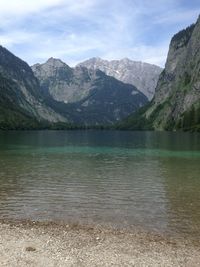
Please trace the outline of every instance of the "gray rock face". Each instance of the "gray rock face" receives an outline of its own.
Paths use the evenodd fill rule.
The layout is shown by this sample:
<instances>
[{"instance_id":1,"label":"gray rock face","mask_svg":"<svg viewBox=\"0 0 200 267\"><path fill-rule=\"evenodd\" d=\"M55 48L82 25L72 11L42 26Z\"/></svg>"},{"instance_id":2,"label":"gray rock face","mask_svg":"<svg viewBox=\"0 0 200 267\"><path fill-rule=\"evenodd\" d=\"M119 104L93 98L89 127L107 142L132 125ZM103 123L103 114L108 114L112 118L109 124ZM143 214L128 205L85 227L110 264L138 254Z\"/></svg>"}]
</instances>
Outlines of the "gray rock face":
<instances>
[{"instance_id":1,"label":"gray rock face","mask_svg":"<svg viewBox=\"0 0 200 267\"><path fill-rule=\"evenodd\" d=\"M131 84L138 88L144 95L146 95L149 100L153 98L158 79L162 69L158 66L146 63L133 61L127 58L120 60L114 60L110 61L99 58L92 58L77 65L79 66L83 66L89 69L95 70L98 69L106 73L107 75L112 76L121 81L125 83Z\"/></svg>"},{"instance_id":2,"label":"gray rock face","mask_svg":"<svg viewBox=\"0 0 200 267\"><path fill-rule=\"evenodd\" d=\"M22 129L28 127L37 127L37 125L46 125L46 122L66 122L78 125L103 125L115 123L116 121L120 120L147 103L147 98L133 86L122 82L114 78L107 75L99 70L92 70L82 67L71 68L61 61L57 59L50 58L45 64L37 64L30 68L27 63L18 58L4 48L0 46L0 129L18 128Z\"/></svg>"},{"instance_id":3,"label":"gray rock face","mask_svg":"<svg viewBox=\"0 0 200 267\"><path fill-rule=\"evenodd\" d=\"M25 114L31 118L32 117L39 121L45 120L47 121L54 122L61 121L65 122L66 119L52 109L47 105L44 102L41 95L38 81L35 77L31 69L28 64L12 54L6 49L0 46L0 73L2 84L6 81L6 85L4 91L2 88L1 95L2 104L9 103L14 106L12 107L13 113L14 115L19 108L21 114ZM9 112L12 118L12 111L10 110ZM9 87L9 92L5 89ZM2 118L2 120L6 120L6 118ZM9 104L7 105L9 109Z\"/></svg>"},{"instance_id":4,"label":"gray rock face","mask_svg":"<svg viewBox=\"0 0 200 267\"><path fill-rule=\"evenodd\" d=\"M45 64L37 64L32 67L33 72L40 82L40 87L44 95L51 95L53 99L65 104L62 108L62 112L70 114L68 118L71 118L71 122L78 124L92 125L107 124L113 123L124 118L148 102L148 100L137 88L132 85L124 83L112 77L108 76L100 70L90 69L80 66L75 67L77 68L71 68L66 64L58 59L54 59L50 58Z\"/></svg>"},{"instance_id":5,"label":"gray rock face","mask_svg":"<svg viewBox=\"0 0 200 267\"><path fill-rule=\"evenodd\" d=\"M159 79L155 94L155 97L150 108L146 111L146 117L150 118L153 114L154 120L153 124L155 129L172 129L192 127L191 125L200 124L200 51L200 19L198 19L197 23L180 32L173 37L171 41L166 66Z\"/></svg>"},{"instance_id":6,"label":"gray rock face","mask_svg":"<svg viewBox=\"0 0 200 267\"><path fill-rule=\"evenodd\" d=\"M67 103L73 103L79 101L88 95L91 89L91 83L97 78L96 71L90 71L85 68L79 67L74 68L70 68L67 64L58 59L50 58L46 63L33 65L32 68L33 72L40 82L43 91L48 91L55 100Z\"/></svg>"}]
</instances>

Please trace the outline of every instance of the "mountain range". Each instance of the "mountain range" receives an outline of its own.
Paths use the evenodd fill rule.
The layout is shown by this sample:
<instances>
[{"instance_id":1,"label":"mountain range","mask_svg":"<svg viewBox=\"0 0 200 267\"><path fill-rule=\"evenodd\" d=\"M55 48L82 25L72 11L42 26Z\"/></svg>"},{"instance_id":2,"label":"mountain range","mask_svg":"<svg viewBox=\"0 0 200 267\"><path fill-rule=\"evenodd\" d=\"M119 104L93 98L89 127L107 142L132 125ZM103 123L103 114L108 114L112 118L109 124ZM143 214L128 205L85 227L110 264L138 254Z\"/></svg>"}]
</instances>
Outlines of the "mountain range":
<instances>
[{"instance_id":1,"label":"mountain range","mask_svg":"<svg viewBox=\"0 0 200 267\"><path fill-rule=\"evenodd\" d=\"M102 71L108 75L114 77L119 80L125 83L131 84L137 87L143 94L147 96L148 100L150 100L154 97L155 90L159 76L163 69L158 66L152 64L130 60L130 59L126 58L119 60L112 60L110 61L99 58L92 58L90 59L78 64L78 66L83 66L89 69L95 70L98 69Z\"/></svg>"},{"instance_id":2,"label":"mountain range","mask_svg":"<svg viewBox=\"0 0 200 267\"><path fill-rule=\"evenodd\" d=\"M137 88L132 85L124 83L112 77L108 76L100 70L93 70L80 66L75 68L71 68L65 63L58 59L51 58L45 63L32 66L33 71L40 84L41 90L45 98L48 96L62 104L62 110L68 110L70 114L67 119L74 124L85 125L105 125L114 123L128 116L133 111L135 111L146 104L148 100ZM56 111L58 106L60 106L57 104Z\"/></svg>"},{"instance_id":3,"label":"mountain range","mask_svg":"<svg viewBox=\"0 0 200 267\"><path fill-rule=\"evenodd\" d=\"M171 41L166 64L164 70L156 66L127 59L108 61L97 58L93 58L79 64L73 69L59 59L51 58L42 64L36 64L31 67L25 62L14 55L4 47L0 46L0 129L53 128L81 126L85 127L110 126L122 129L153 130L200 130L200 17L196 23L174 35ZM155 94L151 102L147 101L152 98L155 85L156 85Z\"/></svg>"},{"instance_id":4,"label":"mountain range","mask_svg":"<svg viewBox=\"0 0 200 267\"><path fill-rule=\"evenodd\" d=\"M0 129L38 127L38 125L45 125L59 123L63 123L84 126L107 125L112 124L126 117L131 113L147 103L148 98L132 85L124 83L112 77L108 76L100 70L90 70L84 67L71 68L66 64L60 60L51 58L44 64L35 64L32 68L25 62L14 55L2 46L0 46L0 93L1 97L0 101L1 105L0 125Z\"/></svg>"}]
</instances>

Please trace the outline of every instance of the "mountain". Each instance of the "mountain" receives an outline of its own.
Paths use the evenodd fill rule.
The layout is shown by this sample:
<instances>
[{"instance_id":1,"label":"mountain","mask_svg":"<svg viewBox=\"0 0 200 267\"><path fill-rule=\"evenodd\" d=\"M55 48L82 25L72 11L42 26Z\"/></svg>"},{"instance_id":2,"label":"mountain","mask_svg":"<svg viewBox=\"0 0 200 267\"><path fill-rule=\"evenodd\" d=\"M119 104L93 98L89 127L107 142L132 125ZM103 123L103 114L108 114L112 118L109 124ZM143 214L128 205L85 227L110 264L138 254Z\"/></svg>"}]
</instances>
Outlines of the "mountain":
<instances>
[{"instance_id":1,"label":"mountain","mask_svg":"<svg viewBox=\"0 0 200 267\"><path fill-rule=\"evenodd\" d=\"M71 68L59 59L50 58L45 64L35 64L32 68L33 71L40 83L40 87L43 95L48 97L48 103L50 103L50 95L57 103L57 105L51 105L56 111L66 117L67 116L72 123L82 125L105 125L114 123L124 118L134 111L148 102L148 99L132 85L124 83L112 77L108 76L100 70L94 70L79 66L75 68Z\"/></svg>"},{"instance_id":2,"label":"mountain","mask_svg":"<svg viewBox=\"0 0 200 267\"><path fill-rule=\"evenodd\" d=\"M171 41L167 60L165 68L161 74L155 92L155 96L150 105L127 118L122 124L122 128L137 129L147 129L149 128L159 130L176 130L180 129L189 130L195 130L200 129L200 51L200 19L199 17L196 23L181 31L174 36Z\"/></svg>"},{"instance_id":3,"label":"mountain","mask_svg":"<svg viewBox=\"0 0 200 267\"><path fill-rule=\"evenodd\" d=\"M110 61L99 58L92 58L77 65L82 66L92 70L96 70L98 69L104 72L108 75L114 77L119 80L125 83L132 84L145 95L146 95L149 100L153 98L158 79L160 74L162 70L161 68L155 65L150 64L141 62L133 61L127 58L120 60L114 60Z\"/></svg>"},{"instance_id":4,"label":"mountain","mask_svg":"<svg viewBox=\"0 0 200 267\"><path fill-rule=\"evenodd\" d=\"M36 64L31 67L35 75L38 79L43 92L48 93L52 96L55 100L60 101L67 103L73 103L78 101L82 99L88 95L91 89L91 82L95 81L97 77L96 72L92 71L89 71L85 68L74 68L76 69L71 68L65 63L58 59L50 58L46 63L42 64Z\"/></svg>"},{"instance_id":5,"label":"mountain","mask_svg":"<svg viewBox=\"0 0 200 267\"><path fill-rule=\"evenodd\" d=\"M7 79L0 74L0 129L6 129L11 128L13 129L18 128L19 124L22 129L25 125L33 125L37 124L37 122L31 114L27 112L19 105L20 99L23 99L23 95L18 90L18 89L14 83L8 79Z\"/></svg>"},{"instance_id":6,"label":"mountain","mask_svg":"<svg viewBox=\"0 0 200 267\"><path fill-rule=\"evenodd\" d=\"M6 49L0 46L0 112L0 128L15 128L33 124L37 124L37 122L44 121L56 122L61 121L66 121L66 119L59 114L58 114L44 103L40 90L39 82L35 77L29 65L11 53Z\"/></svg>"},{"instance_id":7,"label":"mountain","mask_svg":"<svg viewBox=\"0 0 200 267\"><path fill-rule=\"evenodd\" d=\"M132 85L125 84L109 76L98 70L92 71L83 67L71 68L61 61L51 58L44 64L37 64L31 69L27 63L14 55L6 49L0 46L0 129L22 129L44 127L51 127L52 124L60 125L65 127L72 124L80 126L97 125L108 125L124 118L131 113L147 103L147 98Z\"/></svg>"}]
</instances>

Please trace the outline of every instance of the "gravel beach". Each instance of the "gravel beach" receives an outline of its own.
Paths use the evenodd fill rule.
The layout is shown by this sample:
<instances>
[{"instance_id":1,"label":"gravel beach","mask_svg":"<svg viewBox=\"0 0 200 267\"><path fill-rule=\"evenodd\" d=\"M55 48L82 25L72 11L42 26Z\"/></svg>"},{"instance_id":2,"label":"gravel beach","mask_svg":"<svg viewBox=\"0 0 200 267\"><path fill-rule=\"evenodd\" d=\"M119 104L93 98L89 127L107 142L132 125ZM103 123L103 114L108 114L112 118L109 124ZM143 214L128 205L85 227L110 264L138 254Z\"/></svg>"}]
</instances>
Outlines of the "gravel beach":
<instances>
[{"instance_id":1,"label":"gravel beach","mask_svg":"<svg viewBox=\"0 0 200 267\"><path fill-rule=\"evenodd\" d=\"M171 238L165 238L154 234L146 233L139 231L125 231L113 229L108 229L101 227L94 227L75 225L70 225L47 223L25 222L0 222L0 266L19 267L30 266L47 267L56 266L121 266L186 266L191 267L200 266L200 246L196 243L188 242L185 240L175 240Z\"/></svg>"}]
</instances>

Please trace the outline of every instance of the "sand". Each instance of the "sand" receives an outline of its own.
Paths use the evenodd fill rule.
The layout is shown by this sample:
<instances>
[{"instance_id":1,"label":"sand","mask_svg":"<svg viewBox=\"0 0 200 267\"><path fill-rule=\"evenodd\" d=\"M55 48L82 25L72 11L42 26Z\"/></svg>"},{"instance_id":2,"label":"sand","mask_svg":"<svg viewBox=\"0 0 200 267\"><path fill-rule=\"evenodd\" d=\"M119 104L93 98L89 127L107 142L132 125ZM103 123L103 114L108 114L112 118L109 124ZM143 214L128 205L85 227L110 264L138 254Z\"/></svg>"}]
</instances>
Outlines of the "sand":
<instances>
[{"instance_id":1,"label":"sand","mask_svg":"<svg viewBox=\"0 0 200 267\"><path fill-rule=\"evenodd\" d=\"M186 240L175 240L175 238L168 238L153 234L147 233L140 231L128 230L124 231L109 228L74 225L70 225L47 223L25 222L0 222L0 266L19 267L30 266L46 267L57 266L104 266L102 267L111 266L166 266L186 266L191 267L200 266L200 244L189 242Z\"/></svg>"}]
</instances>

